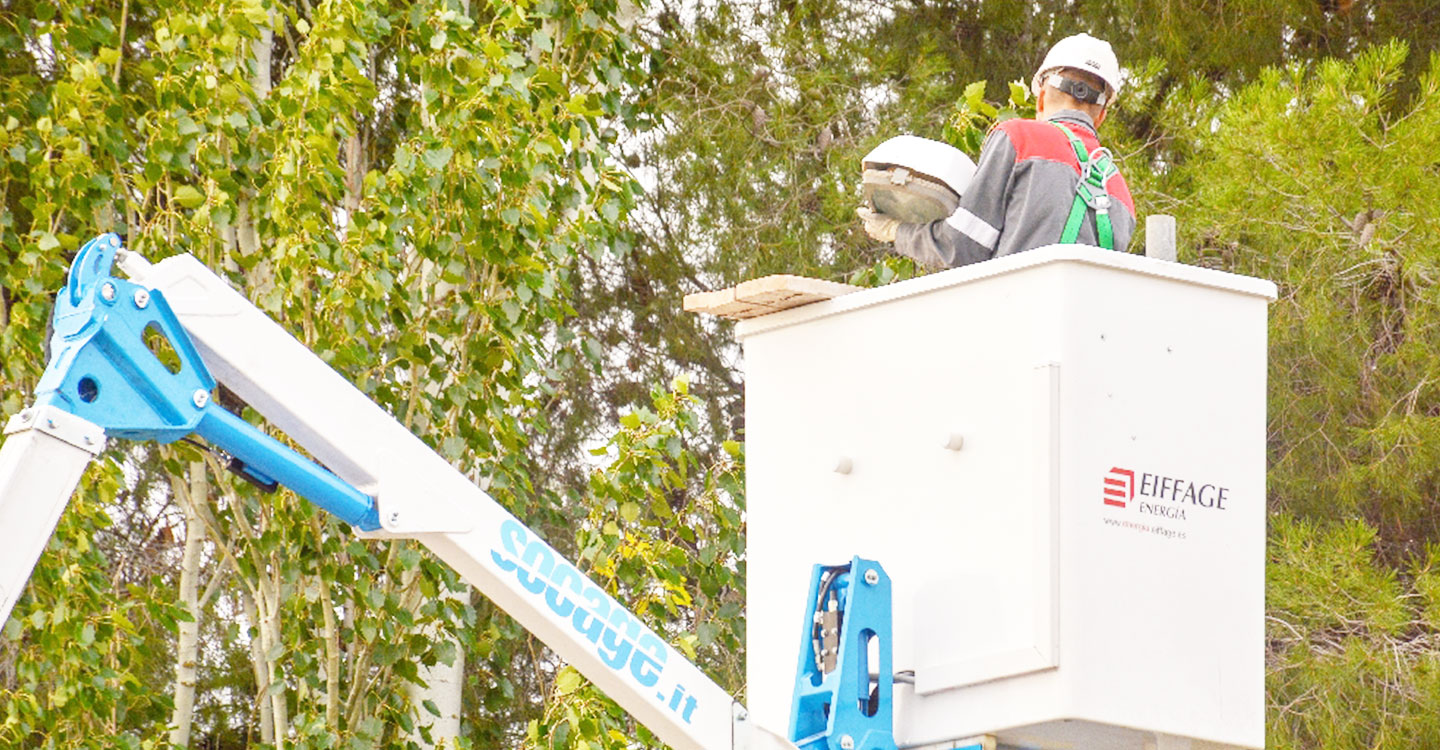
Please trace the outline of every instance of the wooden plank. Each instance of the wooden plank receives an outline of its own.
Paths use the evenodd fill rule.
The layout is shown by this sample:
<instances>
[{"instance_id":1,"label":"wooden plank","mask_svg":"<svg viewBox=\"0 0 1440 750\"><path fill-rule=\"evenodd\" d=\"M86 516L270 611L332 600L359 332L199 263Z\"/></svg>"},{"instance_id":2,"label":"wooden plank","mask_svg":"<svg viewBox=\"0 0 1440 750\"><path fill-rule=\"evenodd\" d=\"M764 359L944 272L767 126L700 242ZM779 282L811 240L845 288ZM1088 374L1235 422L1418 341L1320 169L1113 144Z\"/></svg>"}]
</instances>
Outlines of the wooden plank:
<instances>
[{"instance_id":1,"label":"wooden plank","mask_svg":"<svg viewBox=\"0 0 1440 750\"><path fill-rule=\"evenodd\" d=\"M832 298L855 291L861 288L841 283L786 274L779 274L746 281L732 288L685 295L683 309L688 312L714 315L730 319L746 319Z\"/></svg>"}]
</instances>

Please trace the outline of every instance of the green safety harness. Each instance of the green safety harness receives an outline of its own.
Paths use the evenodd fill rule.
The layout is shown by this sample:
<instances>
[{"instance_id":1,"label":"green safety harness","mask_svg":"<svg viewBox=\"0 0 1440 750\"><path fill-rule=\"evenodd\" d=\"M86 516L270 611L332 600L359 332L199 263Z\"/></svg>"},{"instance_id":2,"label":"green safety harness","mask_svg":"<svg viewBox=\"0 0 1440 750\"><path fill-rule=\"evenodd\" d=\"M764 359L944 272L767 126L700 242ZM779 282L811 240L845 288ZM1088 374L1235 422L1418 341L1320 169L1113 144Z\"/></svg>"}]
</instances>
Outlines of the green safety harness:
<instances>
[{"instance_id":1,"label":"green safety harness","mask_svg":"<svg viewBox=\"0 0 1440 750\"><path fill-rule=\"evenodd\" d=\"M1119 172L1108 149L1099 146L1094 152L1087 153L1079 137L1068 128L1057 122L1050 122L1066 135L1076 155L1081 173L1071 211L1059 241L1064 244L1075 243L1087 210L1094 210L1095 214L1097 240L1100 247L1109 250L1114 250L1113 232L1108 210L1112 200L1105 187L1109 178Z\"/></svg>"}]
</instances>

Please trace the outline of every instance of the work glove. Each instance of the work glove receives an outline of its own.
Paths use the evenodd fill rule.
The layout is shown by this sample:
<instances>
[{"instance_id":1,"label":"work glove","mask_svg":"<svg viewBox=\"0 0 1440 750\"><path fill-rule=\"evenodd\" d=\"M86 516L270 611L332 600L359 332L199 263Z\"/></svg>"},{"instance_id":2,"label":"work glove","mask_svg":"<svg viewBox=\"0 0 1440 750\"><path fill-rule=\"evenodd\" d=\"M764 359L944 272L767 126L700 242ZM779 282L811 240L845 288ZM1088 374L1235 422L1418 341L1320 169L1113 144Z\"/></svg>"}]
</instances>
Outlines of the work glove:
<instances>
[{"instance_id":1,"label":"work glove","mask_svg":"<svg viewBox=\"0 0 1440 750\"><path fill-rule=\"evenodd\" d=\"M895 242L898 226L902 223L895 219L881 214L868 207L863 206L856 209L856 215L862 220L865 233L876 241L891 243Z\"/></svg>"}]
</instances>

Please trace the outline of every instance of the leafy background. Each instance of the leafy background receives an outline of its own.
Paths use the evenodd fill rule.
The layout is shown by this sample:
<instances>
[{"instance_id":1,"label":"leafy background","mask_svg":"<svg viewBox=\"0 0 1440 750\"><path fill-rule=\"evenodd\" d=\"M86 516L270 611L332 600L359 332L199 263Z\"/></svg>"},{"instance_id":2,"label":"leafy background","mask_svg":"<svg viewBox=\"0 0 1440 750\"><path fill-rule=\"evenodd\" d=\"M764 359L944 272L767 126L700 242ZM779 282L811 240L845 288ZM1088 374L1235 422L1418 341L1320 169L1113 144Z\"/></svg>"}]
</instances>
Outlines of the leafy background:
<instances>
[{"instance_id":1,"label":"leafy background","mask_svg":"<svg viewBox=\"0 0 1440 750\"><path fill-rule=\"evenodd\" d=\"M776 271L880 285L917 272L862 235L853 218L858 157L897 131L946 138L973 151L992 120L1030 111L1022 81L1054 39L1085 29L1114 42L1130 80L1104 130L1145 213L1177 215L1182 261L1274 279L1282 293L1270 312L1268 645L1268 745L1278 748L1425 748L1440 734L1440 590L1436 283L1440 206L1440 16L1428 0L1063 1L695 0L691 2L251 0L0 1L0 412L18 413L39 376L50 298L80 242L108 230L151 258L194 253L690 654L724 686L743 692L743 377L728 323L678 314L680 296ZM465 684L460 746L585 748L654 745L648 733L412 543L363 541L286 493L261 498L192 447L113 446L84 481L0 639L0 747L392 748L433 746L424 681L432 668L459 668Z\"/></svg>"}]
</instances>

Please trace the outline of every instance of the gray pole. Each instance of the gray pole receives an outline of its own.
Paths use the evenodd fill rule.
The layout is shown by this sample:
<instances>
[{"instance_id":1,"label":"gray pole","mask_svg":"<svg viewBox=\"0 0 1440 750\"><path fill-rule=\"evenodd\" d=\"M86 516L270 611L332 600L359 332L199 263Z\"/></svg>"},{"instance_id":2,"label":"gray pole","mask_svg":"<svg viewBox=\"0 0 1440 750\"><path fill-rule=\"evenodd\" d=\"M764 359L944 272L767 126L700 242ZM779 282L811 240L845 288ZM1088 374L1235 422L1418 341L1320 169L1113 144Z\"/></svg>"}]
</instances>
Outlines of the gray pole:
<instances>
[{"instance_id":1,"label":"gray pole","mask_svg":"<svg viewBox=\"0 0 1440 750\"><path fill-rule=\"evenodd\" d=\"M1173 262L1177 261L1176 228L1176 220L1172 215L1156 214L1146 217L1146 256Z\"/></svg>"}]
</instances>

